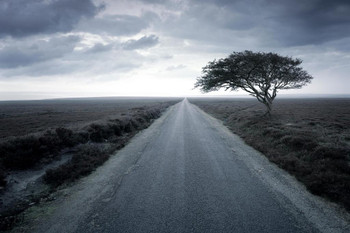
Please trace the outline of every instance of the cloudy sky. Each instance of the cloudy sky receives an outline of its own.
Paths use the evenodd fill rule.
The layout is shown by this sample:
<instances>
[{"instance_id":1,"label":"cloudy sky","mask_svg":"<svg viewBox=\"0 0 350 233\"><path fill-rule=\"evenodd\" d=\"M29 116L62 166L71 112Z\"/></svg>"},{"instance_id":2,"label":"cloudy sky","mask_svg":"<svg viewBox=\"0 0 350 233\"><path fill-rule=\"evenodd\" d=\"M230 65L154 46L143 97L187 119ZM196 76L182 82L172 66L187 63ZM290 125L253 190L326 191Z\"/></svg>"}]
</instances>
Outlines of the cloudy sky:
<instances>
[{"instance_id":1,"label":"cloudy sky","mask_svg":"<svg viewBox=\"0 0 350 233\"><path fill-rule=\"evenodd\" d=\"M185 96L201 94L198 90L192 90L196 77L201 76L201 68L214 59L225 57L234 51L251 50L255 51L274 52L303 59L302 65L314 78L313 83L299 90L291 90L281 93L306 94L350 94L350 0L344 0L214 0L63 0L0 0L0 100L13 99L34 99L64 97L95 96ZM211 94L221 95L226 93L222 91ZM243 94L239 92L226 94Z\"/></svg>"}]
</instances>

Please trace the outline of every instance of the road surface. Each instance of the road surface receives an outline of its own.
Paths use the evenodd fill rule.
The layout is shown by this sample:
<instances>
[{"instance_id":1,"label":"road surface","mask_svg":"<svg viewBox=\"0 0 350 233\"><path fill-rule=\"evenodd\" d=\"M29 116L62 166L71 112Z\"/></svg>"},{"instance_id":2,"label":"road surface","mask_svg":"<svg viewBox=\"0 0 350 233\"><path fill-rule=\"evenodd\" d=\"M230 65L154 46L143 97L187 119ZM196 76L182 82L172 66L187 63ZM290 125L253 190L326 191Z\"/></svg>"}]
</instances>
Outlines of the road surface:
<instances>
[{"instance_id":1,"label":"road surface","mask_svg":"<svg viewBox=\"0 0 350 233\"><path fill-rule=\"evenodd\" d=\"M35 232L120 232L124 233L171 232L196 232L200 233L211 232L260 232L345 232L349 230L347 221L338 217L330 205L308 193L300 184L287 174L268 162L264 157L226 129L220 122L204 113L185 99L171 108L149 128L137 135L132 141L92 175L84 179L72 189L62 190L66 193L50 206L41 207L45 214L36 220L28 231ZM51 210L45 212L45 208Z\"/></svg>"}]
</instances>

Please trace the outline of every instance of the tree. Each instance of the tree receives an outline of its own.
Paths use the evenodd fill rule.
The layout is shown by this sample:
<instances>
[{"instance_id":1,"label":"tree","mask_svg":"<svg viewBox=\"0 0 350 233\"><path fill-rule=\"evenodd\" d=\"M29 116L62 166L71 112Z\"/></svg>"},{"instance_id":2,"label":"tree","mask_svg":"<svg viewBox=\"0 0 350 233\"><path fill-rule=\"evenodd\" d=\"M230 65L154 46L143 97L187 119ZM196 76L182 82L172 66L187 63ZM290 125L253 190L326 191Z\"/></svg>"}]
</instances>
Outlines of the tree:
<instances>
[{"instance_id":1,"label":"tree","mask_svg":"<svg viewBox=\"0 0 350 233\"><path fill-rule=\"evenodd\" d=\"M226 58L212 61L207 64L207 66L203 67L202 76L198 78L195 84L195 88L199 88L204 92L216 91L222 88L233 91L241 89L247 92L251 95L257 98L257 100L265 105L267 109L267 114L270 114L272 109L272 103L277 94L278 90L285 89L297 89L311 82L312 78L309 74L300 67L302 60L281 56L275 53L265 53L259 52L245 51L243 52L234 52Z\"/></svg>"}]
</instances>

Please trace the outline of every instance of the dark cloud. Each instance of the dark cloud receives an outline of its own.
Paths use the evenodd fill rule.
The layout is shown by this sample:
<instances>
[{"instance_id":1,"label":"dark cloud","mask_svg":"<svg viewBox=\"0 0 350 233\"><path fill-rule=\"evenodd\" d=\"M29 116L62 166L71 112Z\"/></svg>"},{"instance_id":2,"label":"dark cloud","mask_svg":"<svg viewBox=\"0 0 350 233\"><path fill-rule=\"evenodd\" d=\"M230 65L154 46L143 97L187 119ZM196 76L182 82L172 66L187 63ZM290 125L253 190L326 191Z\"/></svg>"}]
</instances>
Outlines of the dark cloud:
<instances>
[{"instance_id":1,"label":"dark cloud","mask_svg":"<svg viewBox=\"0 0 350 233\"><path fill-rule=\"evenodd\" d=\"M236 43L235 38L240 35L244 36L249 32L249 36L257 38L266 45L274 46L298 46L314 44L320 44L339 39L350 37L350 1L346 0L334 0L330 1L324 0L297 0L293 1L287 0L192 0L183 10L180 16L169 17L165 21L160 23L162 31L169 33L172 36L203 41L220 44L228 40L228 43ZM145 4L150 1L144 0Z\"/></svg>"},{"instance_id":2,"label":"dark cloud","mask_svg":"<svg viewBox=\"0 0 350 233\"><path fill-rule=\"evenodd\" d=\"M60 36L58 37L54 37L48 40L40 39L34 42L29 41L13 41L6 46L0 49L0 68L13 68L32 65L36 63L50 60L62 57L67 54L71 53L76 45L80 41L80 37L76 36Z\"/></svg>"},{"instance_id":3,"label":"dark cloud","mask_svg":"<svg viewBox=\"0 0 350 233\"><path fill-rule=\"evenodd\" d=\"M272 33L273 39L280 41L282 45L295 46L313 44L319 44L334 40L341 39L350 36L349 23L350 25L350 1L342 0L323 1L321 0L297 1L282 1L272 0L267 2L265 6L268 11L266 14L268 16L263 25L267 27L267 31Z\"/></svg>"},{"instance_id":4,"label":"dark cloud","mask_svg":"<svg viewBox=\"0 0 350 233\"><path fill-rule=\"evenodd\" d=\"M107 15L100 18L96 18L88 20L81 21L75 30L85 32L109 34L116 36L127 35L133 35L138 33L149 26L149 22L148 22L147 18L140 16L142 17L127 15Z\"/></svg>"},{"instance_id":5,"label":"dark cloud","mask_svg":"<svg viewBox=\"0 0 350 233\"><path fill-rule=\"evenodd\" d=\"M170 1L158 0L143 0L142 2L153 4L166 4Z\"/></svg>"},{"instance_id":6,"label":"dark cloud","mask_svg":"<svg viewBox=\"0 0 350 233\"><path fill-rule=\"evenodd\" d=\"M109 78L115 79L115 73L125 73L141 67L144 58L133 52L129 51L126 53L119 51L117 53L107 54L101 54L100 52L94 53L76 53L72 56L68 56L60 58L61 59L45 60L31 65L18 67L15 69L0 69L0 80L3 79L21 77L34 77L36 78L46 76L44 77L53 76L63 76L67 75L72 77L73 74L75 78L82 77L93 74L95 76L99 76L113 73L114 75Z\"/></svg>"},{"instance_id":7,"label":"dark cloud","mask_svg":"<svg viewBox=\"0 0 350 233\"><path fill-rule=\"evenodd\" d=\"M67 32L72 30L75 25L79 22L81 18L90 18L96 15L103 6L97 6L90 0L0 0L0 36L24 37L25 36L43 33Z\"/></svg>"},{"instance_id":8,"label":"dark cloud","mask_svg":"<svg viewBox=\"0 0 350 233\"><path fill-rule=\"evenodd\" d=\"M144 36L141 38L137 40L129 40L123 44L123 48L127 50L144 49L155 46L156 45L159 43L159 39L158 37L154 35L149 35L151 36Z\"/></svg>"},{"instance_id":9,"label":"dark cloud","mask_svg":"<svg viewBox=\"0 0 350 233\"><path fill-rule=\"evenodd\" d=\"M162 21L155 22L154 27L162 32L165 36L179 39L192 41L191 43L191 47L204 46L209 46L214 48L212 49L217 51L218 47L231 50L233 46L242 46L241 40L245 40L250 35L250 31L254 30L255 22L252 17L248 17L241 12L236 12L229 8L223 7L213 4L192 4L183 10L180 15L178 14L171 15L167 17Z\"/></svg>"}]
</instances>

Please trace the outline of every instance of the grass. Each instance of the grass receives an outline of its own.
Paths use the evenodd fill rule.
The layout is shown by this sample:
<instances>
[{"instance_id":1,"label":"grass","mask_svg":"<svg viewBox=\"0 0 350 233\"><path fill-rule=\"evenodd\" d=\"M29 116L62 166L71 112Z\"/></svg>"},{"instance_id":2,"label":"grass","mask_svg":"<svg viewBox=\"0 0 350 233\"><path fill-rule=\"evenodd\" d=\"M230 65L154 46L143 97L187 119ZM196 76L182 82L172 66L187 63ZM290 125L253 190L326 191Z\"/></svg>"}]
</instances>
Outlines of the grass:
<instances>
[{"instance_id":1,"label":"grass","mask_svg":"<svg viewBox=\"0 0 350 233\"><path fill-rule=\"evenodd\" d=\"M122 117L134 111L149 109L164 104L181 100L178 98L158 98L124 97L116 97L114 98L89 98L42 100L28 101L0 101L0 141L5 141L12 137L25 136L29 134L40 133L44 133L49 129L53 130L61 127L71 129L75 131L95 121L105 121Z\"/></svg>"},{"instance_id":2,"label":"grass","mask_svg":"<svg viewBox=\"0 0 350 233\"><path fill-rule=\"evenodd\" d=\"M72 147L81 143L86 143L88 140L87 136L80 132L76 133L69 129L63 128L58 128L54 130L49 130L41 135L30 135L16 138L0 143L0 150L1 158L0 163L3 169L10 170L19 170L28 169L33 167L43 159L51 159L59 154L62 149Z\"/></svg>"},{"instance_id":3,"label":"grass","mask_svg":"<svg viewBox=\"0 0 350 233\"><path fill-rule=\"evenodd\" d=\"M342 205L350 211L350 99L287 99L277 100L271 117L263 117L265 109L253 99L194 99L189 100L215 117L222 120L231 130L239 135L250 145L261 152L270 160L293 175L307 187L310 192L327 198Z\"/></svg>"},{"instance_id":4,"label":"grass","mask_svg":"<svg viewBox=\"0 0 350 233\"><path fill-rule=\"evenodd\" d=\"M64 183L73 181L81 177L89 174L105 162L114 151L123 147L128 140L137 132L142 129L146 128L151 124L153 120L159 117L165 108L154 108L147 110L139 110L132 116L109 120L109 121L102 124L94 123L85 128L87 133L88 143L79 145L71 160L67 163L62 165L57 168L48 170L44 177L44 181L54 187L56 187Z\"/></svg>"},{"instance_id":5,"label":"grass","mask_svg":"<svg viewBox=\"0 0 350 233\"><path fill-rule=\"evenodd\" d=\"M162 112L168 107L176 103L179 99L174 99L163 101L158 99L147 103L147 102L138 103L127 101L129 107L122 105L117 114L115 111L111 116L108 110L101 119L93 121L89 121L89 119L95 119L94 111L101 111L101 107L97 110L88 108L85 110L93 116L90 118L85 116L84 124L79 123L72 127L72 123L63 125L59 122L54 123L50 128L45 131L40 130L34 131L30 134L23 135L16 137L10 136L0 140L0 186L5 187L2 191L6 191L6 176L10 171L23 170L44 166L61 155L68 147L73 154L71 159L67 162L55 168L47 170L42 180L51 187L51 192L55 191L58 186L69 183L89 174L102 164L117 150L123 147L127 142L131 138L140 130L147 128L156 118L160 117ZM30 201L25 202L19 201L18 205L5 211L0 213L0 230L7 230L12 228L20 218L20 213L27 208ZM33 195L37 199L41 197L40 195L48 195L47 191L46 193ZM79 118L79 110L76 113L75 119ZM118 102L114 106L118 111ZM20 125L24 127L23 122L19 122ZM33 119L27 119L28 123ZM36 115L33 111L31 114Z\"/></svg>"},{"instance_id":6,"label":"grass","mask_svg":"<svg viewBox=\"0 0 350 233\"><path fill-rule=\"evenodd\" d=\"M174 102L170 102L167 104L156 105L148 108L137 108L116 118L112 118L107 120L96 121L86 125L78 130L74 131L72 129L61 127L41 133L34 134L18 137L11 137L7 140L0 143L0 183L3 187L6 183L6 175L5 171L30 169L43 163L47 163L59 155L62 150L74 147L77 154L74 154L72 160L76 167L80 165L85 166L84 160L74 161L83 153L88 153L92 150L96 160L89 161L90 155L86 159L93 164L91 169L82 169L81 174L85 174L87 170L92 170L102 163L97 161L106 161L106 153L110 154L116 149L125 144L125 141L132 136L139 130L143 129L149 126L153 120L159 117L163 110ZM53 180L53 173L51 170L50 177L46 181L50 183L55 183ZM109 149L101 149L102 144ZM97 158L96 154L100 154L101 158ZM72 176L78 176L72 172ZM89 146L79 146L87 144ZM64 165L68 169L69 165Z\"/></svg>"},{"instance_id":7,"label":"grass","mask_svg":"<svg viewBox=\"0 0 350 233\"><path fill-rule=\"evenodd\" d=\"M79 146L77 151L69 162L62 165L57 168L47 170L43 178L46 183L52 185L50 186L56 187L62 184L67 182L71 182L81 177L89 174L95 169L102 164L108 159L110 154L119 148L112 145L90 144L85 144Z\"/></svg>"}]
</instances>

